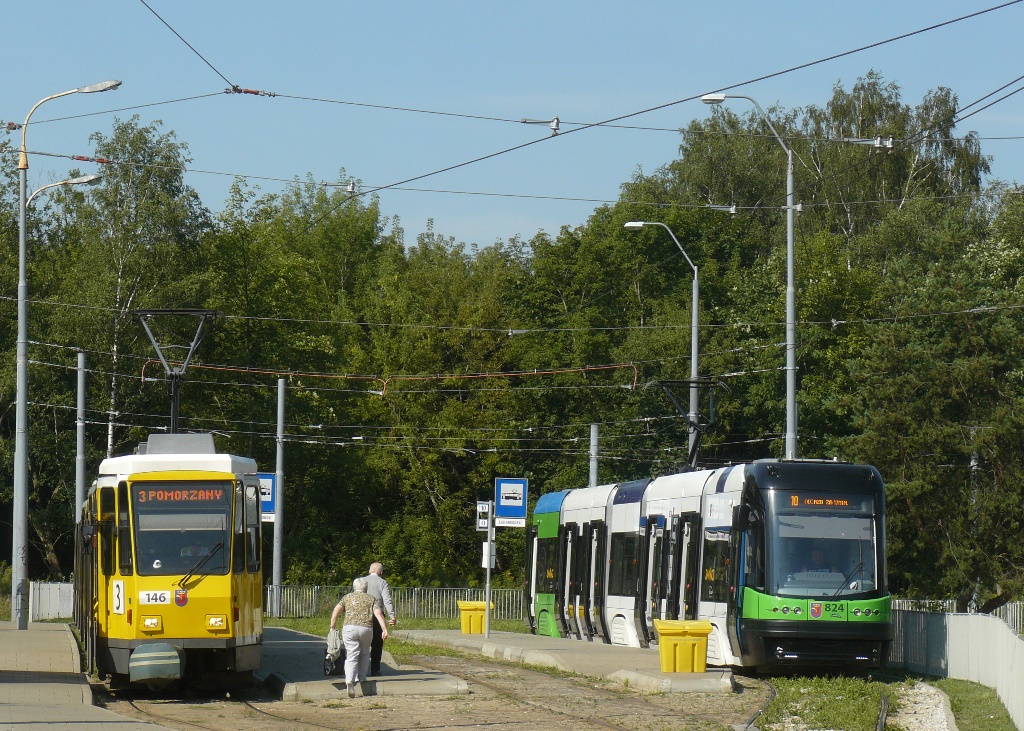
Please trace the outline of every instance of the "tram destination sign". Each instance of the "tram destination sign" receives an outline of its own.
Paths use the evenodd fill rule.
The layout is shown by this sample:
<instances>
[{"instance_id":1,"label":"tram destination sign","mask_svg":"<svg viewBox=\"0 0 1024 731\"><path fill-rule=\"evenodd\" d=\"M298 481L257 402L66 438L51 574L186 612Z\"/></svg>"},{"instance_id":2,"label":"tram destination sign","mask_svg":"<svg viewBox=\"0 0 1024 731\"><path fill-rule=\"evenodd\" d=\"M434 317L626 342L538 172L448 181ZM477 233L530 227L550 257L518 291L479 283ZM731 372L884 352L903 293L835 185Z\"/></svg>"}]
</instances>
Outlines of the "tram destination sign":
<instances>
[{"instance_id":1,"label":"tram destination sign","mask_svg":"<svg viewBox=\"0 0 1024 731\"><path fill-rule=\"evenodd\" d=\"M792 492L784 495L784 504L791 509L839 511L871 511L873 498L868 495L849 494L819 493Z\"/></svg>"},{"instance_id":2,"label":"tram destination sign","mask_svg":"<svg viewBox=\"0 0 1024 731\"><path fill-rule=\"evenodd\" d=\"M495 527L525 527L528 489L528 482L526 478L495 478L495 502L494 523Z\"/></svg>"}]
</instances>

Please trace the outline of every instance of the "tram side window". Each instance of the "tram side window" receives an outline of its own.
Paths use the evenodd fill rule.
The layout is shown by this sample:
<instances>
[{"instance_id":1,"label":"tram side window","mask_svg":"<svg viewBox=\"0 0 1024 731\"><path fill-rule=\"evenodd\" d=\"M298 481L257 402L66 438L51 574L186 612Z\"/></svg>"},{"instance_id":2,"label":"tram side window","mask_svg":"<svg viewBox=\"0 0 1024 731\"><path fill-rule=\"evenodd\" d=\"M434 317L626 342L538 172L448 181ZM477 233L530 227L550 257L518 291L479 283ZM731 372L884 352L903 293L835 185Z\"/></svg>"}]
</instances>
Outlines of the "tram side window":
<instances>
[{"instance_id":1,"label":"tram side window","mask_svg":"<svg viewBox=\"0 0 1024 731\"><path fill-rule=\"evenodd\" d=\"M655 539L652 549L651 574L651 585L648 589L648 594L655 602L659 599L663 597L662 572L664 562L663 549L663 534L659 534Z\"/></svg>"},{"instance_id":2,"label":"tram side window","mask_svg":"<svg viewBox=\"0 0 1024 731\"><path fill-rule=\"evenodd\" d=\"M118 567L121 575L129 575L133 573L131 532L129 518L129 494L127 482L122 482L118 485L117 496L117 539Z\"/></svg>"},{"instance_id":3,"label":"tram side window","mask_svg":"<svg viewBox=\"0 0 1024 731\"><path fill-rule=\"evenodd\" d=\"M763 520L758 520L749 527L745 535L744 574L743 584L759 591L765 591L765 560L764 547L765 541Z\"/></svg>"},{"instance_id":4,"label":"tram side window","mask_svg":"<svg viewBox=\"0 0 1024 731\"><path fill-rule=\"evenodd\" d=\"M99 512L100 570L103 575L108 576L114 574L114 534L113 529L114 507L114 491L112 487L104 487L99 489Z\"/></svg>"},{"instance_id":5,"label":"tram side window","mask_svg":"<svg viewBox=\"0 0 1024 731\"><path fill-rule=\"evenodd\" d=\"M557 586L557 570L558 542L556 538L540 538L537 542L537 554L536 563L537 567L536 594L554 594Z\"/></svg>"},{"instance_id":6,"label":"tram side window","mask_svg":"<svg viewBox=\"0 0 1024 731\"><path fill-rule=\"evenodd\" d=\"M248 560L247 568L250 573L254 573L260 571L260 523L261 517L259 507L259 492L257 487L248 485L245 489L246 521L246 547Z\"/></svg>"},{"instance_id":7,"label":"tram side window","mask_svg":"<svg viewBox=\"0 0 1024 731\"><path fill-rule=\"evenodd\" d=\"M700 600L711 602L725 602L728 598L728 578L729 532L719 530L715 531L707 530L704 534L704 542L702 557Z\"/></svg>"},{"instance_id":8,"label":"tram side window","mask_svg":"<svg viewBox=\"0 0 1024 731\"><path fill-rule=\"evenodd\" d=\"M244 489L241 482L235 482L235 498L233 528L232 570L236 573L241 573L245 566L245 522Z\"/></svg>"},{"instance_id":9,"label":"tram side window","mask_svg":"<svg viewBox=\"0 0 1024 731\"><path fill-rule=\"evenodd\" d=\"M606 562L606 543L604 539L605 534L602 526L595 531L596 539L594 547L594 560L593 564L595 571L593 578L593 594L595 603L599 606L603 606L604 586L604 581Z\"/></svg>"},{"instance_id":10,"label":"tram side window","mask_svg":"<svg viewBox=\"0 0 1024 731\"><path fill-rule=\"evenodd\" d=\"M638 563L640 536L633 533L613 533L611 539L611 548L609 586L608 590L610 595L625 596L633 596L637 593Z\"/></svg>"}]
</instances>

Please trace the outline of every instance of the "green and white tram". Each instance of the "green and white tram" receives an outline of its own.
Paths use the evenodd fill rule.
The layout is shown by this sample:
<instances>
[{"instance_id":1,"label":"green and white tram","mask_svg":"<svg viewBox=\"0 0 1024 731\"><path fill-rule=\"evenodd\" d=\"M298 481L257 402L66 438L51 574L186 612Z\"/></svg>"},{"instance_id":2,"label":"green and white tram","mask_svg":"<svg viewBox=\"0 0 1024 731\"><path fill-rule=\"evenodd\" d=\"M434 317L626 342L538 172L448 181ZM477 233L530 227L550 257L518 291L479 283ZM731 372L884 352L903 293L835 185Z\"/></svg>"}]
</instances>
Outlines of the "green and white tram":
<instances>
[{"instance_id":1,"label":"green and white tram","mask_svg":"<svg viewBox=\"0 0 1024 731\"><path fill-rule=\"evenodd\" d=\"M708 644L708 664L773 670L794 666L877 667L884 664L892 638L891 601L886 585L884 486L874 467L837 462L764 460L716 469L679 473L655 479L570 491L558 499L561 541L554 565L547 563L543 574L559 595L557 630L563 636L640 647L658 645L654 619L702 619L712 623ZM590 503L587 521L581 520L577 503ZM603 518L594 498L603 494L606 499ZM550 504L543 521L553 521Z\"/></svg>"}]
</instances>

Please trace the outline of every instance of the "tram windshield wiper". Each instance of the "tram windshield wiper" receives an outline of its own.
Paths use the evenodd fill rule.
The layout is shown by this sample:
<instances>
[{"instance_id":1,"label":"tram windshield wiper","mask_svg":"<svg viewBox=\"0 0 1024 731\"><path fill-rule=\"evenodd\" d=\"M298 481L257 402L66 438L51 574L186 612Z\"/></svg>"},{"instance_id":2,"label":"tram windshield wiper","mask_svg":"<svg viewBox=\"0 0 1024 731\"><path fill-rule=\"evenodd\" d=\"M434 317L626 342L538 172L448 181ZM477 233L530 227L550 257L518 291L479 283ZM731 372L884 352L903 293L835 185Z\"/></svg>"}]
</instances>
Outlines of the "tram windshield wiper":
<instances>
[{"instance_id":1,"label":"tram windshield wiper","mask_svg":"<svg viewBox=\"0 0 1024 731\"><path fill-rule=\"evenodd\" d=\"M853 575L857 573L863 566L863 560L860 560L856 566L845 576L840 586L831 598L834 599L842 592Z\"/></svg>"},{"instance_id":2,"label":"tram windshield wiper","mask_svg":"<svg viewBox=\"0 0 1024 731\"><path fill-rule=\"evenodd\" d=\"M223 542L219 542L204 556L184 575L182 579L177 582L177 585L183 588L186 583L198 572L202 569L205 565L218 551L222 550L224 546Z\"/></svg>"}]
</instances>

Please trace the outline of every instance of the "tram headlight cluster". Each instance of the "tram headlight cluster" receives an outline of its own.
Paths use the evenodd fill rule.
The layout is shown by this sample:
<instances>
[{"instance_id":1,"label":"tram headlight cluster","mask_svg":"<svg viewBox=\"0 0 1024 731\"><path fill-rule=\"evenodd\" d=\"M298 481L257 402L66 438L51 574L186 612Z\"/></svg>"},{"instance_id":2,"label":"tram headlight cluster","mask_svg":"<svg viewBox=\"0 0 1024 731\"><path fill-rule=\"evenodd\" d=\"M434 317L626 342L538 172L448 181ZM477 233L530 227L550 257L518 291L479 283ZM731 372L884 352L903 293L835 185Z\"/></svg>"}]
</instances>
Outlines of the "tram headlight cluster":
<instances>
[{"instance_id":1,"label":"tram headlight cluster","mask_svg":"<svg viewBox=\"0 0 1024 731\"><path fill-rule=\"evenodd\" d=\"M223 631L227 629L227 619L226 615L218 614L220 615L206 615L206 627L208 631Z\"/></svg>"},{"instance_id":2,"label":"tram headlight cluster","mask_svg":"<svg viewBox=\"0 0 1024 731\"><path fill-rule=\"evenodd\" d=\"M148 632L155 632L162 631L162 617L158 615L157 616L147 615L142 617L142 630Z\"/></svg>"},{"instance_id":3,"label":"tram headlight cluster","mask_svg":"<svg viewBox=\"0 0 1024 731\"><path fill-rule=\"evenodd\" d=\"M858 617L863 616L867 617L881 615L881 609L875 609L873 610L869 608L862 609L860 608L855 608L853 611L854 616Z\"/></svg>"},{"instance_id":4,"label":"tram headlight cluster","mask_svg":"<svg viewBox=\"0 0 1024 731\"><path fill-rule=\"evenodd\" d=\"M780 613L784 615L788 615L791 613L797 616L801 615L803 612L803 608L799 606L791 607L788 605L784 605L780 607L776 606L772 608L772 612L777 614Z\"/></svg>"}]
</instances>

